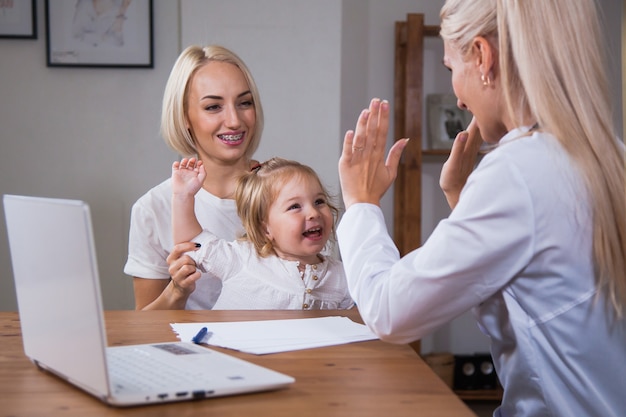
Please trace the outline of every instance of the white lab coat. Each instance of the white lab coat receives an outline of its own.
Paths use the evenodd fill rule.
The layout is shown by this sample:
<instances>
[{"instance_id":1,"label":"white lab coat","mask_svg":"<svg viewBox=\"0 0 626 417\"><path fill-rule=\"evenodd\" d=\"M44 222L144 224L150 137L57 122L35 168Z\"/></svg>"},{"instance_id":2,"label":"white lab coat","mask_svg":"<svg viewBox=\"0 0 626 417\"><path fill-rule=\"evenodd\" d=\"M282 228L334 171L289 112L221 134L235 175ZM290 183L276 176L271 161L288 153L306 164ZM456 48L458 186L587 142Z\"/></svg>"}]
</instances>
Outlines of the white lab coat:
<instances>
[{"instance_id":1,"label":"white lab coat","mask_svg":"<svg viewBox=\"0 0 626 417\"><path fill-rule=\"evenodd\" d=\"M506 394L496 416L623 416L626 411L626 320L613 320L602 296L598 297L593 273L591 208L580 175L555 138L540 131L526 134L527 128L508 132L497 148L485 156L464 187L460 200L448 219L442 220L422 247L401 258L388 234L380 207L368 204L354 204L344 214L338 229L338 240L351 294L368 326L384 340L401 343L417 340L471 308L484 332L490 337L492 357Z\"/></svg>"}]
</instances>

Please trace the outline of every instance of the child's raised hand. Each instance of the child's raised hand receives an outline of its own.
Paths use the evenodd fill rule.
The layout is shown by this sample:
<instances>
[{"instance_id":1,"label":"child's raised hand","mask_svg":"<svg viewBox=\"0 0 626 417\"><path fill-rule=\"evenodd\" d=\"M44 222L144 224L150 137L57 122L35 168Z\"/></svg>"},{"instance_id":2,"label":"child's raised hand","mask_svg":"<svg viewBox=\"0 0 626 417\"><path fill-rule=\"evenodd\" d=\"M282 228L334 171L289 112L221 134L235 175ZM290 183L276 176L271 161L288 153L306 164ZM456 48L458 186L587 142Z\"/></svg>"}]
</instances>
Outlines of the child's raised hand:
<instances>
[{"instance_id":1,"label":"child's raised hand","mask_svg":"<svg viewBox=\"0 0 626 417\"><path fill-rule=\"evenodd\" d=\"M184 158L180 161L175 161L172 166L172 180L173 194L180 194L195 195L200 189L206 177L206 173L202 161L195 158Z\"/></svg>"}]
</instances>

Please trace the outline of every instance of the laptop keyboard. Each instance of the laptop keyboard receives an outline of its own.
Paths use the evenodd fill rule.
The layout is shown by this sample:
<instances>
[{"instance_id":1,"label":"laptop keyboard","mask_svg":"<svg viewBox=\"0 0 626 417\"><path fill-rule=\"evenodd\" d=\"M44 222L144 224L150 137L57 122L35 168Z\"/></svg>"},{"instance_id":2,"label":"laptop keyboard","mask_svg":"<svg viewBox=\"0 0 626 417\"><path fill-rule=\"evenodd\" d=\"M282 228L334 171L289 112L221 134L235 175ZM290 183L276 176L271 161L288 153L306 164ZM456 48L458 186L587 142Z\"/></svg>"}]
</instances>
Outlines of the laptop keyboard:
<instances>
[{"instance_id":1,"label":"laptop keyboard","mask_svg":"<svg viewBox=\"0 0 626 417\"><path fill-rule=\"evenodd\" d=\"M151 391L165 387L174 388L178 387L183 388L206 386L210 383L210 378L207 374L207 370L196 370L182 369L167 362L157 355L153 355L145 349L137 348L130 349L108 349L107 354L112 388L115 393L124 392L142 392Z\"/></svg>"}]
</instances>

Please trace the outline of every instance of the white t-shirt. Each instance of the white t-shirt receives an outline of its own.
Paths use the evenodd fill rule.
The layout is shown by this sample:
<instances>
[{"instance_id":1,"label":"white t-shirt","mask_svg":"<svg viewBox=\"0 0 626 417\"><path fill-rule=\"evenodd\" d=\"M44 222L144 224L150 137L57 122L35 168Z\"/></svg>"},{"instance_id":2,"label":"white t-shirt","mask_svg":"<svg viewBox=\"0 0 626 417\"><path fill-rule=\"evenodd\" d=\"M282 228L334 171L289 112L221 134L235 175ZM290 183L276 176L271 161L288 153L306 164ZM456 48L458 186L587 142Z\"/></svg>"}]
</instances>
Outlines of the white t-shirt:
<instances>
[{"instance_id":1,"label":"white t-shirt","mask_svg":"<svg viewBox=\"0 0 626 417\"><path fill-rule=\"evenodd\" d=\"M173 247L173 241L171 227L171 179L168 179L150 190L133 205L131 215L129 239L129 253L127 262L124 268L125 273L134 277L156 279L165 279L170 278L166 259ZM234 240L243 234L242 224L237 214L234 200L217 198L202 188L195 196L195 211L197 218L203 229L209 230L221 239ZM202 274L201 278L196 282L196 288L187 301L186 309L211 309L220 294L221 288L221 281L210 274Z\"/></svg>"},{"instance_id":2,"label":"white t-shirt","mask_svg":"<svg viewBox=\"0 0 626 417\"><path fill-rule=\"evenodd\" d=\"M222 279L223 285L221 294L214 306L215 309L347 309L354 305L349 293L344 271L341 262L331 257L324 257L323 262L306 266L304 273L300 275L297 261L283 260L277 256L259 257L252 243L243 240L225 241L204 230L200 235L192 240L202 245L198 250L189 253L202 271L209 271Z\"/></svg>"},{"instance_id":3,"label":"white t-shirt","mask_svg":"<svg viewBox=\"0 0 626 417\"><path fill-rule=\"evenodd\" d=\"M383 339L395 342L407 342L419 339L472 307L481 329L490 337L492 354L498 375L505 390L502 404L494 416L623 416L626 409L626 319L614 320L603 296L596 289L592 256L592 227L589 199L578 171L554 137L539 131L525 137L523 130L508 132L495 150L486 155L468 179L458 204L447 219L442 220L422 247L401 258L387 231L380 207L369 204L355 204L346 211L338 228L339 245L351 293L365 322Z\"/></svg>"}]
</instances>

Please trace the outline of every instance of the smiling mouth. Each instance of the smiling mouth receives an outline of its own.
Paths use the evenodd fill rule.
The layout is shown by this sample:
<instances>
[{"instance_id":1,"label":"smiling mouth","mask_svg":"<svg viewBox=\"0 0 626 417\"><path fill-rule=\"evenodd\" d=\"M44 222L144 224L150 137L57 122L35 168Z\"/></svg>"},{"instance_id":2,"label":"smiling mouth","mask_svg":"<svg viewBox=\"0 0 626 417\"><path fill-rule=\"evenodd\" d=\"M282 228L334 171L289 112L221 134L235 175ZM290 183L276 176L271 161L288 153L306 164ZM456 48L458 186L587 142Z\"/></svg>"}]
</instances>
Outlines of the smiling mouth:
<instances>
[{"instance_id":1,"label":"smiling mouth","mask_svg":"<svg viewBox=\"0 0 626 417\"><path fill-rule=\"evenodd\" d=\"M231 142L233 143L241 141L244 135L244 133L240 133L238 134L224 134L218 135L218 138L223 141L227 142Z\"/></svg>"},{"instance_id":2,"label":"smiling mouth","mask_svg":"<svg viewBox=\"0 0 626 417\"><path fill-rule=\"evenodd\" d=\"M317 228L313 228L306 230L302 235L308 238L311 237L321 237L322 235L322 228L320 227L315 227Z\"/></svg>"}]
</instances>

